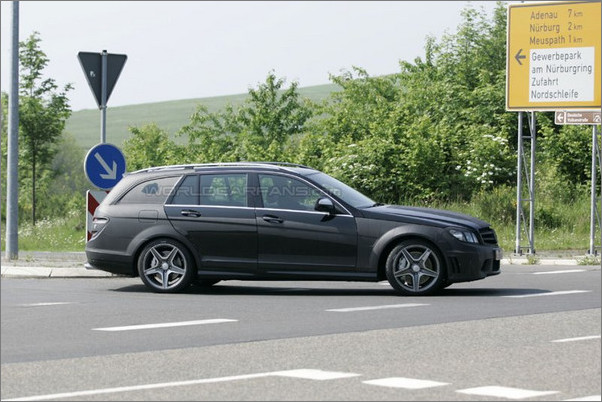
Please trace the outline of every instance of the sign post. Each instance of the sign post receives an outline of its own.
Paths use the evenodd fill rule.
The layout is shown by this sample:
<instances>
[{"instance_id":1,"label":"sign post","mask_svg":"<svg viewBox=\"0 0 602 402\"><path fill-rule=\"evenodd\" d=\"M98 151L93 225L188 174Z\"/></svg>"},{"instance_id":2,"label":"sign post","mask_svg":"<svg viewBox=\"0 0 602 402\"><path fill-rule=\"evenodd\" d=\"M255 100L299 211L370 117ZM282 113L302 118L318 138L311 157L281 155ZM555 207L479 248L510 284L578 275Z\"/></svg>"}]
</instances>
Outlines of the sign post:
<instances>
[{"instance_id":1,"label":"sign post","mask_svg":"<svg viewBox=\"0 0 602 402\"><path fill-rule=\"evenodd\" d=\"M506 110L519 112L518 121L517 204L516 239L516 253L521 254L523 248L520 244L521 226L526 220L522 203L528 203L530 211L528 233L530 254L534 254L534 227L535 182L534 170L536 135L535 111L558 111L555 116L557 124L579 124L572 121L589 121L591 109L601 110L601 1L561 1L512 4L508 6L507 52L506 63ZM531 140L530 173L523 166L527 158L523 145L523 139ZM523 112L531 112L529 135L523 136ZM600 120L593 110L591 121ZM525 189L522 179L524 173L527 177Z\"/></svg>"}]
</instances>

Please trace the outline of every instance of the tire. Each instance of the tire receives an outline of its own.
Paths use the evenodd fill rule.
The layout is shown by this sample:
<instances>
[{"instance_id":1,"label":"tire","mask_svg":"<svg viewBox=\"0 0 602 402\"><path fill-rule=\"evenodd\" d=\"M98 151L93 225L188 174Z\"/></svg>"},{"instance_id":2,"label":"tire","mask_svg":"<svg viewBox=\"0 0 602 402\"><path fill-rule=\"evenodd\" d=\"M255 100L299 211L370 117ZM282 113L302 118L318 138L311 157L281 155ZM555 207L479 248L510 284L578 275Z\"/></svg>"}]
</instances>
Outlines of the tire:
<instances>
[{"instance_id":1,"label":"tire","mask_svg":"<svg viewBox=\"0 0 602 402\"><path fill-rule=\"evenodd\" d=\"M196 276L194 261L189 251L179 242L169 239L160 239L151 242L143 249L138 258L137 267L139 275L143 283L151 290L158 293L174 293L182 291L190 285Z\"/></svg>"},{"instance_id":2,"label":"tire","mask_svg":"<svg viewBox=\"0 0 602 402\"><path fill-rule=\"evenodd\" d=\"M439 251L429 243L418 239L410 239L402 242L392 249L388 257L386 263L386 275L389 282L393 288L403 295L414 296L431 295L441 290L446 283L446 274L444 262Z\"/></svg>"}]
</instances>

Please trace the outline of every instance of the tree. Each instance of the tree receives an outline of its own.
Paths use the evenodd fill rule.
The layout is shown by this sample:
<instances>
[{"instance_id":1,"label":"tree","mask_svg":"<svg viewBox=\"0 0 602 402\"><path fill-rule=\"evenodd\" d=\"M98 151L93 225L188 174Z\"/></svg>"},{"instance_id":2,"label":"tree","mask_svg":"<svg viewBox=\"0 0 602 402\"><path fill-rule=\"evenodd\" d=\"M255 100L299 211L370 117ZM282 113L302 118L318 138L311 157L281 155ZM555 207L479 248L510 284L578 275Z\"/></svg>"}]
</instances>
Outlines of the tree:
<instances>
[{"instance_id":1,"label":"tree","mask_svg":"<svg viewBox=\"0 0 602 402\"><path fill-rule=\"evenodd\" d=\"M171 164L182 164L186 162L181 158L181 150L173 141L169 139L169 134L165 131L158 127L155 122L141 127L130 127L131 137L124 142L124 151L127 156L128 165L128 169L132 171L155 166L159 166Z\"/></svg>"},{"instance_id":2,"label":"tree","mask_svg":"<svg viewBox=\"0 0 602 402\"><path fill-rule=\"evenodd\" d=\"M35 226L36 218L36 193L37 181L45 170L49 169L52 160L57 151L55 146L63 131L65 124L71 113L66 93L73 88L69 83L60 91L54 79L43 77L43 70L47 66L49 59L40 47L41 40L38 32L34 32L27 40L19 43L20 71L20 140L21 146L19 158L21 173L30 170L30 176L22 175L23 181L31 180L31 212L32 222Z\"/></svg>"},{"instance_id":3,"label":"tree","mask_svg":"<svg viewBox=\"0 0 602 402\"><path fill-rule=\"evenodd\" d=\"M191 159L200 162L268 160L281 161L289 158L287 154L290 141L296 135L302 133L306 122L313 114L308 101L301 99L297 89L299 83L293 82L288 89L283 89L286 80L277 77L271 71L264 82L255 89L249 88L249 96L243 104L236 109L230 104L222 112L210 113L206 107L201 104L191 118L191 122L180 131L180 135L188 136Z\"/></svg>"},{"instance_id":4,"label":"tree","mask_svg":"<svg viewBox=\"0 0 602 402\"><path fill-rule=\"evenodd\" d=\"M400 73L371 78L361 67L330 79L343 89L332 95L316 114L319 118L308 125L308 135L300 141L299 162L310 163L322 160L321 168L381 201L394 202L469 199L475 192L513 180L514 159L510 141L516 126L516 117L504 111L506 18L505 6L499 2L492 19L487 18L485 12L468 7L462 12L463 20L456 33L445 35L441 41L427 38L424 61L419 57L412 62L400 62ZM322 135L326 140L317 141Z\"/></svg>"}]
</instances>

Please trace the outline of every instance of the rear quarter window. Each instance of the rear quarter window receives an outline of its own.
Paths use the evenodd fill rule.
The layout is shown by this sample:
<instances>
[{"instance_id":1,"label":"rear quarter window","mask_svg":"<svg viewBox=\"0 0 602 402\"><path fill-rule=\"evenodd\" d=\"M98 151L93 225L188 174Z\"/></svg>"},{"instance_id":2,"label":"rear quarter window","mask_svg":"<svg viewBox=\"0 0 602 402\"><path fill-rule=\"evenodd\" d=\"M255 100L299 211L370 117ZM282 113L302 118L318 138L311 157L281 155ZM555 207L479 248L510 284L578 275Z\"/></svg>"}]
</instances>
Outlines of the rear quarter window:
<instances>
[{"instance_id":1,"label":"rear quarter window","mask_svg":"<svg viewBox=\"0 0 602 402\"><path fill-rule=\"evenodd\" d=\"M168 177L145 181L136 185L123 196L117 203L120 204L164 204L167 198L171 193L180 176L174 176L172 177Z\"/></svg>"}]
</instances>

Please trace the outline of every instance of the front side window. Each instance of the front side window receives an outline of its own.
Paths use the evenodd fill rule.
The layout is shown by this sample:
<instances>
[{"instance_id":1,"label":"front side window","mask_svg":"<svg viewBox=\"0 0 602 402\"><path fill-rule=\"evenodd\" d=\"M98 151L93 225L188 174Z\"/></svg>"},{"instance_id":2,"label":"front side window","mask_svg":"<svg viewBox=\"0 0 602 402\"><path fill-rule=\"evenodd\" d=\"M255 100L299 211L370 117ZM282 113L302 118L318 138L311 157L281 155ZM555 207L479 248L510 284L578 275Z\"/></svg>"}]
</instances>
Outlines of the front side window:
<instances>
[{"instance_id":1,"label":"front side window","mask_svg":"<svg viewBox=\"0 0 602 402\"><path fill-rule=\"evenodd\" d=\"M348 204L356 208L366 208L375 205L375 202L358 191L345 184L322 172L318 172L307 176L316 182L330 193L337 196Z\"/></svg>"},{"instance_id":2,"label":"front side window","mask_svg":"<svg viewBox=\"0 0 602 402\"><path fill-rule=\"evenodd\" d=\"M178 176L171 177L168 177L147 181L140 183L127 192L118 203L122 204L164 204L167 198L170 194L175 184L180 177Z\"/></svg>"},{"instance_id":3,"label":"front side window","mask_svg":"<svg viewBox=\"0 0 602 402\"><path fill-rule=\"evenodd\" d=\"M261 174L259 176L261 194L264 208L285 209L291 210L310 211L314 211L316 201L323 196L318 190L304 182L290 177L277 175Z\"/></svg>"},{"instance_id":4,"label":"front side window","mask_svg":"<svg viewBox=\"0 0 602 402\"><path fill-rule=\"evenodd\" d=\"M200 186L200 205L219 206L247 207L247 174L231 173L233 174L219 174L201 175Z\"/></svg>"}]
</instances>

